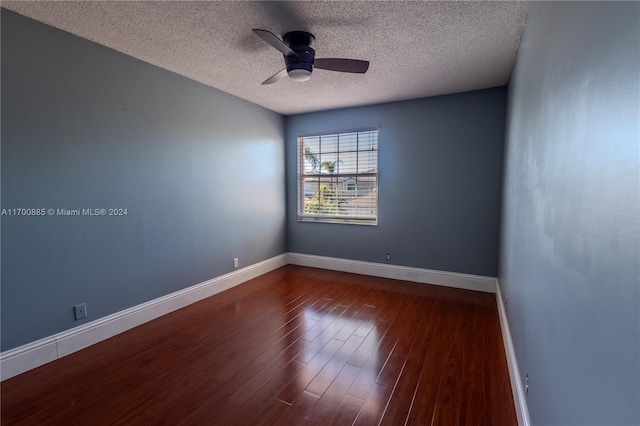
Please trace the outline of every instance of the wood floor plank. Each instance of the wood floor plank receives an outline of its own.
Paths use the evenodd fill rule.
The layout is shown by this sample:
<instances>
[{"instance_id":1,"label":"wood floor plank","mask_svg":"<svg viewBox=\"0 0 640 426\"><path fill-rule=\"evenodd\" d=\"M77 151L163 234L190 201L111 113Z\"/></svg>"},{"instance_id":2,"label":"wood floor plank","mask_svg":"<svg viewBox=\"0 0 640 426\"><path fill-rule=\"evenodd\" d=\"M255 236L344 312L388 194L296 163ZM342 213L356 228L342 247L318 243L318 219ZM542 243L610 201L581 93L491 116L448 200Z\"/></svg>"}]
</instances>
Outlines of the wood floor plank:
<instances>
[{"instance_id":1,"label":"wood floor plank","mask_svg":"<svg viewBox=\"0 0 640 426\"><path fill-rule=\"evenodd\" d=\"M309 416L313 423L323 425L330 424L330 420L340 405L345 396L348 389L357 376L360 371L360 368L347 364L343 364L343 368L338 373L335 378L322 395L318 401L310 411ZM353 416L352 422L355 417L356 412Z\"/></svg>"},{"instance_id":2,"label":"wood floor plank","mask_svg":"<svg viewBox=\"0 0 640 426\"><path fill-rule=\"evenodd\" d=\"M397 338L385 336L380 341L377 348L371 355L362 368L360 373L348 391L349 394L362 400L366 399L369 393L379 376L381 370L387 363L397 344Z\"/></svg>"},{"instance_id":3,"label":"wood floor plank","mask_svg":"<svg viewBox=\"0 0 640 426\"><path fill-rule=\"evenodd\" d=\"M445 374L445 369L450 358L451 347L455 340L456 332L464 317L455 308L455 302L448 300L443 302L438 317L434 319L434 332L425 351L425 356L417 387L415 391L417 397L412 401L411 408L407 420L407 424L415 425L424 424L424 419L433 419L441 389L441 383Z\"/></svg>"},{"instance_id":4,"label":"wood floor plank","mask_svg":"<svg viewBox=\"0 0 640 426\"><path fill-rule=\"evenodd\" d=\"M360 346L364 339L363 337L354 334L345 342L342 345L335 354L310 383L306 388L306 391L322 396L340 373L344 370L347 365L347 361L356 349ZM360 368L356 367L359 373ZM349 384L350 387L353 380ZM340 399L343 399L341 394Z\"/></svg>"},{"instance_id":5,"label":"wood floor plank","mask_svg":"<svg viewBox=\"0 0 640 426\"><path fill-rule=\"evenodd\" d=\"M485 330L485 337L484 378L483 382L484 388L484 407L487 414L487 423L491 425L496 425L507 424L511 419L515 417L515 409L511 392L507 365L503 347L500 327L498 322L488 320ZM489 311L485 311L485 320L498 314L492 315ZM497 312L497 308L494 301L491 311ZM504 371L504 374L495 374L494 371Z\"/></svg>"},{"instance_id":6,"label":"wood floor plank","mask_svg":"<svg viewBox=\"0 0 640 426\"><path fill-rule=\"evenodd\" d=\"M354 426L374 425L378 425L383 415L390 397L394 389L378 383L374 383L357 416L353 423Z\"/></svg>"},{"instance_id":7,"label":"wood floor plank","mask_svg":"<svg viewBox=\"0 0 640 426\"><path fill-rule=\"evenodd\" d=\"M432 424L490 426L515 425L516 419L495 299L492 294L288 265L68 356L0 383L0 423L9 425L90 424L94 425L205 424L243 425L250 424Z\"/></svg>"},{"instance_id":8,"label":"wood floor plank","mask_svg":"<svg viewBox=\"0 0 640 426\"><path fill-rule=\"evenodd\" d=\"M261 411L259 416L251 416L256 420L252 420L252 424L258 425L271 426L278 424L277 421L283 416L285 412L289 409L290 405L276 399L270 401L268 405ZM247 424L237 420L234 424L239 425Z\"/></svg>"},{"instance_id":9,"label":"wood floor plank","mask_svg":"<svg viewBox=\"0 0 640 426\"><path fill-rule=\"evenodd\" d=\"M346 394L335 410L332 416L326 424L333 425L352 425L354 422L364 403L362 399Z\"/></svg>"},{"instance_id":10,"label":"wood floor plank","mask_svg":"<svg viewBox=\"0 0 640 426\"><path fill-rule=\"evenodd\" d=\"M338 340L332 339L304 366L296 376L291 379L287 385L277 394L276 398L291 403L302 393L345 343Z\"/></svg>"},{"instance_id":11,"label":"wood floor plank","mask_svg":"<svg viewBox=\"0 0 640 426\"><path fill-rule=\"evenodd\" d=\"M406 360L402 375L398 378L398 383L389 402L382 419L381 424L390 425L403 424L408 417L418 391L419 382L424 369L424 364L434 335L437 331L435 327L442 324L438 319L444 317L446 305L440 303L423 315L420 322L416 323L415 332L411 334L411 345L406 355Z\"/></svg>"},{"instance_id":12,"label":"wood floor plank","mask_svg":"<svg viewBox=\"0 0 640 426\"><path fill-rule=\"evenodd\" d=\"M271 405L273 400L277 400L289 405L292 403L278 398L281 391L294 380L300 372L307 365L296 361L290 361L274 372L270 369L265 369L266 375L260 374L260 380L248 382L238 391L234 392L229 398L230 403L235 407L235 412L230 411L228 416L232 416L232 420L225 423L244 424L249 424L256 419L261 418L258 414ZM225 424L223 419L216 423Z\"/></svg>"},{"instance_id":13,"label":"wood floor plank","mask_svg":"<svg viewBox=\"0 0 640 426\"><path fill-rule=\"evenodd\" d=\"M469 316L469 320L463 331L463 335L461 340L463 347L463 386L460 410L460 416L459 423L474 426L484 426L487 424L486 411L484 410L483 361L483 352L473 349L483 347L483 334L480 308L472 308L473 312Z\"/></svg>"},{"instance_id":14,"label":"wood floor plank","mask_svg":"<svg viewBox=\"0 0 640 426\"><path fill-rule=\"evenodd\" d=\"M410 300L406 307L394 321L398 325L395 329L403 329L402 333L398 335L398 342L390 358L381 371L376 381L389 387L394 385L407 358L409 352L414 344L417 331L424 323L426 314L420 310L420 304L415 300ZM405 324L412 324L412 327L402 326ZM393 334L398 334L395 330Z\"/></svg>"},{"instance_id":15,"label":"wood floor plank","mask_svg":"<svg viewBox=\"0 0 640 426\"><path fill-rule=\"evenodd\" d=\"M296 398L293 404L278 418L274 424L285 426L293 426L303 424L309 424L315 421L310 415L310 412L320 399L320 396L304 391Z\"/></svg>"}]
</instances>

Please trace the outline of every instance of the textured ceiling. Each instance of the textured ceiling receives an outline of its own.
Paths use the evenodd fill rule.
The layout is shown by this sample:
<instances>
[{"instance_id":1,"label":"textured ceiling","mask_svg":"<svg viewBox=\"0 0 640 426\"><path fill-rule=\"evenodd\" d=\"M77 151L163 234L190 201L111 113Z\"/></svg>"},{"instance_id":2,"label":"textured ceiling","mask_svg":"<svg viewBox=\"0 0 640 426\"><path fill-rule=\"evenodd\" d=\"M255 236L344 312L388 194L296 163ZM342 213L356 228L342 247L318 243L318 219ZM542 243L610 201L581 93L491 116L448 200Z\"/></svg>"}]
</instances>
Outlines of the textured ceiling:
<instances>
[{"instance_id":1,"label":"textured ceiling","mask_svg":"<svg viewBox=\"0 0 640 426\"><path fill-rule=\"evenodd\" d=\"M528 10L528 3L520 1L496 2L424 1L420 2L342 1L245 2L179 1L75 1L2 1L3 7L56 27L286 115L335 108L410 99L501 86L508 82ZM316 57L340 57L370 60L369 72L364 75L315 70L310 81L297 82L286 79L272 85L262 86L261 82L284 67L283 56L252 32L252 28L267 29L280 36L289 30L307 30L316 36Z\"/></svg>"}]
</instances>

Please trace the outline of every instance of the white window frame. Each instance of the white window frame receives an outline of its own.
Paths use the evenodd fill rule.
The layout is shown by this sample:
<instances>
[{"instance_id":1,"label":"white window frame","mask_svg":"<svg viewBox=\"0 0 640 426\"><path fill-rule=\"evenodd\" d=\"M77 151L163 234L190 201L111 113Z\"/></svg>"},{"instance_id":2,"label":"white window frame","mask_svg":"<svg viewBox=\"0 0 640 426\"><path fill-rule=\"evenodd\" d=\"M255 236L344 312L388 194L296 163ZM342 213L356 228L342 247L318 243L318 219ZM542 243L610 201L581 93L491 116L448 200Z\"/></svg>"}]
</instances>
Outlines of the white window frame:
<instances>
[{"instance_id":1,"label":"white window frame","mask_svg":"<svg viewBox=\"0 0 640 426\"><path fill-rule=\"evenodd\" d=\"M347 178L344 182L344 191L353 191L357 190L357 185L356 181L352 180L353 178L349 177L351 178Z\"/></svg>"},{"instance_id":2,"label":"white window frame","mask_svg":"<svg viewBox=\"0 0 640 426\"><path fill-rule=\"evenodd\" d=\"M298 221L303 222L313 222L366 225L377 225L379 214L379 198L378 194L379 174L379 126L372 126L350 130L303 134L299 134L297 138L297 199ZM332 138L337 137L338 157L340 152L340 136L348 136L353 137L354 132L359 139L361 133L375 133L375 149L361 149L357 143L356 152L365 152L376 151L374 167L365 172L347 173L337 173L330 175L338 181L342 179L355 178L357 183L358 178L367 178L373 185L374 190L369 191L369 200L375 200L375 205L371 214L360 216L352 214L313 214L305 211L305 201L310 195L305 193L305 179L318 178L318 192L321 185L321 179L328 176L319 169L316 173L305 171L305 138L320 138L320 150L317 154L322 155L321 142L323 137ZM336 185L336 188L341 188L341 185Z\"/></svg>"}]
</instances>

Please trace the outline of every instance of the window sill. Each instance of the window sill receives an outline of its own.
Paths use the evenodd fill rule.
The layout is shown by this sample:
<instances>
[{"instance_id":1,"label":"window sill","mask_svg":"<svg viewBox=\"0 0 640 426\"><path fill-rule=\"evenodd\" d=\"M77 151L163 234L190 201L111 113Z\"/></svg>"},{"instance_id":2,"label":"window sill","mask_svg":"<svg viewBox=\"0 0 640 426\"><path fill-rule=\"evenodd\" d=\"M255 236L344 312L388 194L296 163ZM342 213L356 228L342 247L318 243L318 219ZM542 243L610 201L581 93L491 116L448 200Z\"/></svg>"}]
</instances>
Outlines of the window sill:
<instances>
[{"instance_id":1,"label":"window sill","mask_svg":"<svg viewBox=\"0 0 640 426\"><path fill-rule=\"evenodd\" d=\"M342 218L321 217L313 216L299 216L298 219L299 222L316 223L324 223L339 224L354 225L377 226L378 222L377 219L364 219Z\"/></svg>"}]
</instances>

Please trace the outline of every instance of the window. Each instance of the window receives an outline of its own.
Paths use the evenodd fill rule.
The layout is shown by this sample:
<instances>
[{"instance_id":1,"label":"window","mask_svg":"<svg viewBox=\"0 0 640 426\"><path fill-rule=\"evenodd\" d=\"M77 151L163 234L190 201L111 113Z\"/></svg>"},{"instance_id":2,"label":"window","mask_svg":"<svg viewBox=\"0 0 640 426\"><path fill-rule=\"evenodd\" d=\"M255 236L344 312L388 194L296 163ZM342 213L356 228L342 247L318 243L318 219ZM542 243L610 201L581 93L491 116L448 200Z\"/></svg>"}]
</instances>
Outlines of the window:
<instances>
[{"instance_id":1,"label":"window","mask_svg":"<svg viewBox=\"0 0 640 426\"><path fill-rule=\"evenodd\" d=\"M300 221L312 221L377 225L378 207L378 128L371 128L355 131L318 135L302 136L298 137L298 216Z\"/></svg>"}]
</instances>

